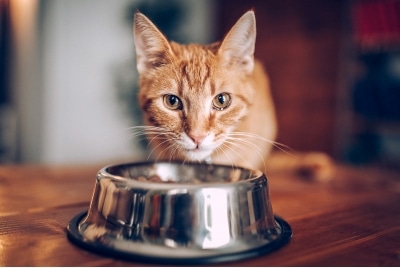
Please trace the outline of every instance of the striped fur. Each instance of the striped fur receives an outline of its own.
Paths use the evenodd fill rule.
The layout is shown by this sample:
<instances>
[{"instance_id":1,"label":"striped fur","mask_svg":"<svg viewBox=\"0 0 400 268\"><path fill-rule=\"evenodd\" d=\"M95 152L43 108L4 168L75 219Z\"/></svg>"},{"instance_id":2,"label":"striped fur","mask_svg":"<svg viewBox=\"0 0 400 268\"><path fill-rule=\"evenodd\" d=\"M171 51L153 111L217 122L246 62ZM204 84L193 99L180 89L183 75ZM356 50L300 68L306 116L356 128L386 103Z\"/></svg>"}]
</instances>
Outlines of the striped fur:
<instances>
[{"instance_id":1,"label":"striped fur","mask_svg":"<svg viewBox=\"0 0 400 268\"><path fill-rule=\"evenodd\" d=\"M274 141L276 133L276 123L274 109L269 90L268 79L260 63L253 58L256 32L254 11L249 11L240 18L227 35L223 41L209 45L190 44L186 45L170 42L166 38L149 19L139 12L135 13L134 32L140 81L139 101L144 112L148 136L154 149L153 154L157 159L177 159L193 161L203 161L211 158L213 162L257 168L265 164L263 157L267 155ZM213 99L222 93L227 93L231 98L230 105L220 111L213 106ZM164 97L172 94L179 98L182 104L182 110L172 110L165 106Z\"/></svg>"}]
</instances>

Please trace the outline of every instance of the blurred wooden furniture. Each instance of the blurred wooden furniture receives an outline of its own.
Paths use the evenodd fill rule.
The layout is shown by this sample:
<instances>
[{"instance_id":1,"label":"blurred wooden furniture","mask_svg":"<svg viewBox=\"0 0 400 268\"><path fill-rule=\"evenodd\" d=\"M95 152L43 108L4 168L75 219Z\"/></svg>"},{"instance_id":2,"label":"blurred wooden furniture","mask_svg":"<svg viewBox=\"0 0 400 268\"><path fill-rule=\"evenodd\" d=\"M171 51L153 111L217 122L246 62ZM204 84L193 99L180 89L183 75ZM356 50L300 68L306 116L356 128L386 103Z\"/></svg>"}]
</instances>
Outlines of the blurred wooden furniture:
<instances>
[{"instance_id":1,"label":"blurred wooden furniture","mask_svg":"<svg viewBox=\"0 0 400 268\"><path fill-rule=\"evenodd\" d=\"M400 178L399 173L372 167L358 168L339 166L335 179L328 182L317 182L307 181L293 174L274 173L268 174L273 208L275 213L287 220L293 229L294 234L291 242L275 252L259 257L222 265L237 266L400 266ZM84 250L70 243L66 235L66 227L71 218L80 212L87 210L95 182L95 176L100 166L83 167L21 166L0 166L0 266L139 266L150 265L143 263L127 262L98 255Z\"/></svg>"},{"instance_id":2,"label":"blurred wooden furniture","mask_svg":"<svg viewBox=\"0 0 400 268\"><path fill-rule=\"evenodd\" d=\"M249 9L254 9L257 23L257 38L255 56L263 62L270 77L271 88L276 108L279 126L278 141L298 150L318 150L337 156L338 134L340 130L341 123L337 117L338 112L338 91L342 81L340 76L342 56L343 20L345 15L345 0L329 0L325 1L311 0L296 1L288 0L233 0L227 1L219 0L217 6L216 40L224 36L240 16Z\"/></svg>"}]
</instances>

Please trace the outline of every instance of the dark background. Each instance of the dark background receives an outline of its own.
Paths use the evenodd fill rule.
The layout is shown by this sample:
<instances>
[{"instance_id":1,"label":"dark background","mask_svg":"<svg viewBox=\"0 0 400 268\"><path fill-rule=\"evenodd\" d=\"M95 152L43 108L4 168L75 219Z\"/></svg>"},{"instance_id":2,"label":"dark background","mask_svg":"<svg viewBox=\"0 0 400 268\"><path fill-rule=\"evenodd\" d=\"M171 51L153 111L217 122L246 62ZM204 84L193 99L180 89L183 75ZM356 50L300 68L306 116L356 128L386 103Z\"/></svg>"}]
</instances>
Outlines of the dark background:
<instances>
[{"instance_id":1,"label":"dark background","mask_svg":"<svg viewBox=\"0 0 400 268\"><path fill-rule=\"evenodd\" d=\"M354 164L376 163L393 166L399 165L400 156L400 68L399 64L400 36L400 1L392 0L368 1L357 1L331 0L325 1L311 0L293 1L289 0L275 1L234 1L219 1L217 14L219 20L218 35L223 36L241 14L252 7L256 14L258 30L256 49L256 56L263 61L270 75L272 91L276 106L279 126L278 141L300 151L316 150L326 152L338 160Z\"/></svg>"}]
</instances>

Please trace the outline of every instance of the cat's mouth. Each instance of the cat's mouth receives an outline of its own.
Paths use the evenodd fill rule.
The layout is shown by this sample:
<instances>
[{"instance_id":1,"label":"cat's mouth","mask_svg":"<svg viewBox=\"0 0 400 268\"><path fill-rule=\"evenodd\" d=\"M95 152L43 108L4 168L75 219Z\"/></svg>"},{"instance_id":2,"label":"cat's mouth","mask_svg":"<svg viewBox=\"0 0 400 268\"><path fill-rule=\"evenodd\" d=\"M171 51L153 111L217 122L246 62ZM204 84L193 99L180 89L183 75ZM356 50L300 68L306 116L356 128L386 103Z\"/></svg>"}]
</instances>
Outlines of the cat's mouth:
<instances>
[{"instance_id":1,"label":"cat's mouth","mask_svg":"<svg viewBox=\"0 0 400 268\"><path fill-rule=\"evenodd\" d=\"M214 136L212 134L205 137L201 142L197 143L185 133L184 133L181 138L182 139L178 142L180 149L181 153L187 160L196 161L203 161L211 156L215 148L215 143L213 139Z\"/></svg>"}]
</instances>

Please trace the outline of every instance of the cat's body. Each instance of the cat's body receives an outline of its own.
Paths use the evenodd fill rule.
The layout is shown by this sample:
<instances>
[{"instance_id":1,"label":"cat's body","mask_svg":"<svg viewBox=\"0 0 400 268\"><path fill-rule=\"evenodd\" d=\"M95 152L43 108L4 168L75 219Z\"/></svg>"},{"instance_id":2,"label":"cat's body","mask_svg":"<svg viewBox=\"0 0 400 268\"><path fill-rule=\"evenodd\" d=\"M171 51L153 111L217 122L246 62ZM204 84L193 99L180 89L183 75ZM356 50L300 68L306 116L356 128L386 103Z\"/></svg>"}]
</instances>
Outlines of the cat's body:
<instances>
[{"instance_id":1,"label":"cat's body","mask_svg":"<svg viewBox=\"0 0 400 268\"><path fill-rule=\"evenodd\" d=\"M137 56L137 65L140 77L140 86L139 101L143 110L147 127L142 127L148 136L153 149L151 153L158 159L177 159L187 161L207 161L235 166L240 166L256 169L265 169L266 159L277 136L277 125L273 101L270 92L268 78L260 62L254 59L256 31L254 11L248 11L237 22L222 41L207 46L197 44L183 45L168 41L150 21L141 13L135 13L134 33Z\"/></svg>"}]
</instances>

